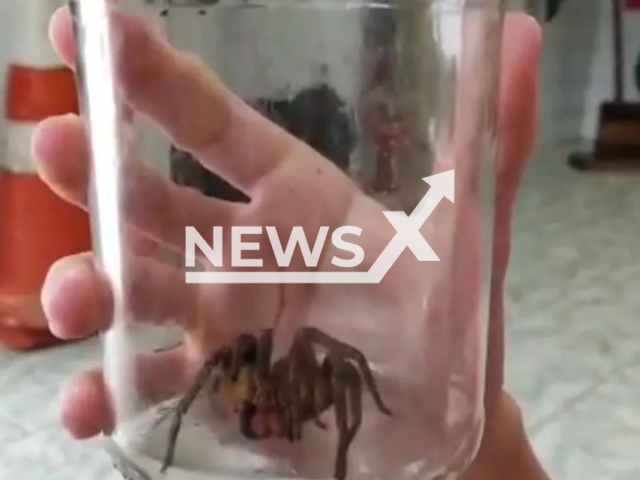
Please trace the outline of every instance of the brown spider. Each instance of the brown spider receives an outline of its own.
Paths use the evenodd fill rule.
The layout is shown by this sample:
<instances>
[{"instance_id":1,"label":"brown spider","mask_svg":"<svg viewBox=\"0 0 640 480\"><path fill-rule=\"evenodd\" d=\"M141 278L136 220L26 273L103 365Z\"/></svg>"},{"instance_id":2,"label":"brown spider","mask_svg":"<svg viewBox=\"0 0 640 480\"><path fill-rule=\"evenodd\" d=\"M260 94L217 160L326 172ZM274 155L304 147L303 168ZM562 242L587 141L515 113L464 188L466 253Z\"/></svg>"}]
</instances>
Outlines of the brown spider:
<instances>
[{"instance_id":1,"label":"brown spider","mask_svg":"<svg viewBox=\"0 0 640 480\"><path fill-rule=\"evenodd\" d=\"M224 347L215 352L202 368L192 386L176 407L169 437L168 447L161 472L166 471L171 466L182 419L209 378L215 378L213 391L230 397L238 413L241 434L248 439L286 438L291 442L302 440L302 424L312 421L322 429L328 428L318 417L333 406L335 411L338 440L334 474L335 480L344 480L347 474L347 452L361 424L362 412L362 395L361 374L379 410L388 416L392 414L382 400L365 356L356 348L337 340L316 328L308 327L298 333L288 354L272 365L273 330L266 330L259 336L247 334L239 336L232 348ZM318 362L314 348L316 345L328 350L323 362Z\"/></svg>"}]
</instances>

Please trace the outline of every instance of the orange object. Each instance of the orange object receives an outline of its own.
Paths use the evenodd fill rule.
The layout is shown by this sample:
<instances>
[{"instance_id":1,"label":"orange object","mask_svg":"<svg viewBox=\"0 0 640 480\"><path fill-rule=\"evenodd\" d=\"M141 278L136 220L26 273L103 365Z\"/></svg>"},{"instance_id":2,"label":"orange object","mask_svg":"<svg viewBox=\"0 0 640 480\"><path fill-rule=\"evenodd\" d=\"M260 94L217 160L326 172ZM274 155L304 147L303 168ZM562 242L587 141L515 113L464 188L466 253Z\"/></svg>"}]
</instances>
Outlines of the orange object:
<instances>
[{"instance_id":1,"label":"orange object","mask_svg":"<svg viewBox=\"0 0 640 480\"><path fill-rule=\"evenodd\" d=\"M38 122L51 116L78 112L78 99L74 73L58 59L48 41L47 29L49 19L58 4L53 0L21 0L25 38L12 43L18 48L8 68L5 112L6 118L6 145L0 163L0 343L10 348L22 350L49 346L58 342L49 332L40 301L40 290L50 266L62 257L91 249L88 214L62 200L40 179L30 156L31 137Z\"/></svg>"},{"instance_id":2,"label":"orange object","mask_svg":"<svg viewBox=\"0 0 640 480\"><path fill-rule=\"evenodd\" d=\"M90 249L90 233L86 213L74 206L63 201L52 192L50 188L41 181L37 175L4 171L0 173L0 266L0 295L25 295L39 290L50 266L61 257Z\"/></svg>"},{"instance_id":3,"label":"orange object","mask_svg":"<svg viewBox=\"0 0 640 480\"><path fill-rule=\"evenodd\" d=\"M3 345L14 350L19 350L23 351L39 349L56 345L60 343L60 340L53 336L49 331L38 328L33 329L26 327L21 328L8 326L0 324L0 345Z\"/></svg>"},{"instance_id":4,"label":"orange object","mask_svg":"<svg viewBox=\"0 0 640 480\"><path fill-rule=\"evenodd\" d=\"M72 71L64 65L57 68L36 68L19 65L12 65L9 69L7 82L8 90L11 94L7 97L6 116L14 121L37 122L53 115L59 115L78 112L78 101L75 77Z\"/></svg>"}]
</instances>

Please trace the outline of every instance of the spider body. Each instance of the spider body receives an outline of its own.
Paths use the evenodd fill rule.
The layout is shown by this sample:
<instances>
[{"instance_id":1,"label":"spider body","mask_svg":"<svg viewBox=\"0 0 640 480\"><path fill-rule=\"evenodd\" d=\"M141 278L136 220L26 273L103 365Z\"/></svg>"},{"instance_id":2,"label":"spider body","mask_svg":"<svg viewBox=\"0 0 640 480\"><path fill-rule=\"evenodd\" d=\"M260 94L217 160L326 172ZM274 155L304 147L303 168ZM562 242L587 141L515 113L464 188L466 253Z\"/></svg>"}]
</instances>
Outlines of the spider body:
<instances>
[{"instance_id":1,"label":"spider body","mask_svg":"<svg viewBox=\"0 0 640 480\"><path fill-rule=\"evenodd\" d=\"M268 329L257 336L246 334L239 337L232 348L224 347L215 352L200 371L192 387L181 400L176 410L170 433L167 454L162 468L163 472L171 465L182 418L193 402L209 377L215 375L214 392L232 404L238 415L240 433L249 440L262 440L270 438L287 438L291 443L303 439L303 426L310 422L323 429L329 428L319 417L333 407L338 438L334 474L335 480L345 480L347 473L347 452L356 435L362 421L362 386L363 380L379 410L388 415L392 414L382 400L374 378L365 357L359 350L330 336L315 328L305 328L298 333L288 354L272 364L273 332ZM318 345L328 352L323 360L319 360L315 349Z\"/></svg>"}]
</instances>

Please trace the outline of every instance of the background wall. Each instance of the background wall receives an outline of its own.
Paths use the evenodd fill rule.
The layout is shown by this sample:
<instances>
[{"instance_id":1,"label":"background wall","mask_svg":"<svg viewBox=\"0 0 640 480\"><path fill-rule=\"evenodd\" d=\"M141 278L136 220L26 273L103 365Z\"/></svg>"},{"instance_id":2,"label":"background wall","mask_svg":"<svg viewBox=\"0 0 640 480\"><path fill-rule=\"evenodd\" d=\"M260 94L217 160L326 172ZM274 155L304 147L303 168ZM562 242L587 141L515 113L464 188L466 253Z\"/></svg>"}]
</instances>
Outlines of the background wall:
<instances>
[{"instance_id":1,"label":"background wall","mask_svg":"<svg viewBox=\"0 0 640 480\"><path fill-rule=\"evenodd\" d=\"M6 82L6 69L10 51L8 47L10 41L16 38L17 28L19 26L16 21L20 8L19 1L0 1L0 101L0 105L2 114L0 120L0 146L4 147L4 132L5 128L4 114Z\"/></svg>"},{"instance_id":2,"label":"background wall","mask_svg":"<svg viewBox=\"0 0 640 480\"><path fill-rule=\"evenodd\" d=\"M583 134L582 127L583 119L587 113L586 99L591 86L592 64L596 42L596 33L601 22L602 4L608 2L600 0L568 0L557 17L551 22L544 24L544 37L543 54L540 66L540 117L539 144L544 145L579 141Z\"/></svg>"},{"instance_id":3,"label":"background wall","mask_svg":"<svg viewBox=\"0 0 640 480\"><path fill-rule=\"evenodd\" d=\"M60 6L65 4L67 0L0 0L0 141L0 155L4 156L5 130L6 125L5 118L6 83L7 65L14 58L14 52L27 51L31 59L36 58L40 62L47 64L52 61L53 50L38 52L33 50L34 42L40 42L46 34L49 12L53 12ZM32 43L28 44L22 35L27 35L26 31L40 31L41 27L46 32L39 38L31 35ZM43 8L41 16L34 19L31 15L32 11L39 12L38 7Z\"/></svg>"},{"instance_id":4,"label":"background wall","mask_svg":"<svg viewBox=\"0 0 640 480\"><path fill-rule=\"evenodd\" d=\"M541 98L539 144L543 146L562 144L581 144L592 139L597 131L598 113L601 102L613 98L613 49L611 0L567 0L557 17L550 23L544 24L544 49L540 70ZM626 11L624 39L626 50L626 96L628 100L638 99L638 94L633 82L633 68L640 50L640 12ZM542 0L533 1L537 7L538 17L542 18Z\"/></svg>"},{"instance_id":5,"label":"background wall","mask_svg":"<svg viewBox=\"0 0 640 480\"><path fill-rule=\"evenodd\" d=\"M541 92L540 143L571 143L592 138L597 128L598 107L601 101L611 97L613 88L611 42L611 20L610 1L596 0L567 0L560 14L552 23L545 25L545 42L540 74ZM9 44L18 38L21 24L21 2L28 0L12 1L0 1L0 107L4 112L6 66L9 56ZM640 13L627 13L626 18L627 93L629 98L639 98L632 81L632 69L640 47ZM534 5L539 12L542 0L509 0L508 5L511 10L522 10ZM4 114L0 120L0 142L4 141ZM61 0L48 0L59 4Z\"/></svg>"},{"instance_id":6,"label":"background wall","mask_svg":"<svg viewBox=\"0 0 640 480\"><path fill-rule=\"evenodd\" d=\"M592 137L596 131L598 119L598 107L603 100L611 99L613 95L614 83L613 79L612 28L611 20L612 16L611 2L594 0L598 5L598 23L594 35L595 40L593 60L589 73L589 87L586 99L587 111L581 126L582 135L587 138ZM625 12L625 32L624 36L626 73L625 78L625 96L627 100L640 100L640 95L634 83L633 69L640 54L640 10ZM574 3L581 3L586 0L573 0Z\"/></svg>"}]
</instances>

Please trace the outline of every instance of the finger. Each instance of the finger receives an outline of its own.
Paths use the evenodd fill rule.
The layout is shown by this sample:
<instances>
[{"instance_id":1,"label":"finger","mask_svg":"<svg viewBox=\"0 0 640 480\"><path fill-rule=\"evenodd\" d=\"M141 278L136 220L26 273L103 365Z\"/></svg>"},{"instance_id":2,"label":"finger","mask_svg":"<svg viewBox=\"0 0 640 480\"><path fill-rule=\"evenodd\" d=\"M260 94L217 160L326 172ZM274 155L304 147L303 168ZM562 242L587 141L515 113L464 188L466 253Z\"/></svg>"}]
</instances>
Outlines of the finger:
<instances>
[{"instance_id":1,"label":"finger","mask_svg":"<svg viewBox=\"0 0 640 480\"><path fill-rule=\"evenodd\" d=\"M508 206L513 204L517 188L534 145L538 118L538 102L537 71L542 42L542 34L539 26L533 18L524 14L509 14L505 23L501 86L499 101L499 157L498 161L500 190L497 204Z\"/></svg>"},{"instance_id":2,"label":"finger","mask_svg":"<svg viewBox=\"0 0 640 480\"><path fill-rule=\"evenodd\" d=\"M86 439L102 434L110 434L114 427L114 416L104 378L100 371L90 371L82 374L72 381L66 390L61 409L61 423L75 439Z\"/></svg>"},{"instance_id":3,"label":"finger","mask_svg":"<svg viewBox=\"0 0 640 480\"><path fill-rule=\"evenodd\" d=\"M496 221L496 256L495 260L497 269L503 276L508 259L511 214L516 192L534 144L537 125L537 74L538 62L541 49L541 30L533 18L523 14L509 14L505 24L503 47L502 72L498 128L499 140L498 165L498 183Z\"/></svg>"},{"instance_id":4,"label":"finger","mask_svg":"<svg viewBox=\"0 0 640 480\"><path fill-rule=\"evenodd\" d=\"M112 294L108 281L97 273L88 253L61 259L50 268L44 283L41 296L43 309L52 333L61 339L68 340L85 338L107 329L111 321L112 303Z\"/></svg>"},{"instance_id":5,"label":"finger","mask_svg":"<svg viewBox=\"0 0 640 480\"><path fill-rule=\"evenodd\" d=\"M73 33L72 17L69 7L65 6L57 9L52 16L49 25L49 38L55 51L64 62L68 66L73 68L75 63L76 55L75 43Z\"/></svg>"},{"instance_id":6,"label":"finger","mask_svg":"<svg viewBox=\"0 0 640 480\"><path fill-rule=\"evenodd\" d=\"M193 189L179 186L163 177L141 162L131 161L118 173L118 179L121 183L118 187L121 205L120 211L126 214L127 221L159 242L169 244L183 250L185 230L187 226L193 227L208 238L214 225L230 225L239 207L231 202L206 197ZM83 121L75 115L48 118L38 126L32 138L32 155L36 162L40 176L60 197L87 210L90 183L89 150Z\"/></svg>"},{"instance_id":7,"label":"finger","mask_svg":"<svg viewBox=\"0 0 640 480\"><path fill-rule=\"evenodd\" d=\"M115 427L114 407L111 394L101 370L92 370L81 374L70 383L66 390L61 409L61 422L73 437L80 439L92 438L101 434L111 435ZM179 348L172 350L138 357L137 375L139 399L149 405L154 405L179 395L186 387L190 376L183 350Z\"/></svg>"},{"instance_id":8,"label":"finger","mask_svg":"<svg viewBox=\"0 0 640 480\"><path fill-rule=\"evenodd\" d=\"M500 92L499 119L498 186L495 225L494 248L494 268L492 280L489 343L487 367L487 409L499 405L504 381L504 317L503 312L504 284L510 249L510 239L511 217L516 191L534 143L537 119L537 71L542 39L540 28L532 18L524 14L513 13L507 15L503 39L502 79Z\"/></svg>"},{"instance_id":9,"label":"finger","mask_svg":"<svg viewBox=\"0 0 640 480\"><path fill-rule=\"evenodd\" d=\"M113 13L113 44L115 68L124 99L129 106L150 117L169 134L176 145L192 153L209 168L249 195L256 184L301 149L306 150L302 144L247 105L228 90L208 68L194 57L177 51L140 18ZM69 10L65 7L53 16L50 29L52 41L56 50L65 61L73 64L74 52L72 25Z\"/></svg>"},{"instance_id":10,"label":"finger","mask_svg":"<svg viewBox=\"0 0 640 480\"><path fill-rule=\"evenodd\" d=\"M98 266L92 254L86 253L61 259L52 266L45 280L42 291L42 304L50 329L59 339L80 339L109 329L113 318L113 297L110 284L106 276ZM202 305L199 301L199 291L196 286L185 283L182 271L148 258L137 257L128 259L125 266L126 270L125 303L127 309L137 320L156 324L169 323L176 323L188 329L192 327L198 316L198 310Z\"/></svg>"}]
</instances>

